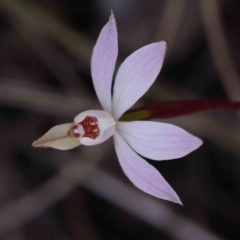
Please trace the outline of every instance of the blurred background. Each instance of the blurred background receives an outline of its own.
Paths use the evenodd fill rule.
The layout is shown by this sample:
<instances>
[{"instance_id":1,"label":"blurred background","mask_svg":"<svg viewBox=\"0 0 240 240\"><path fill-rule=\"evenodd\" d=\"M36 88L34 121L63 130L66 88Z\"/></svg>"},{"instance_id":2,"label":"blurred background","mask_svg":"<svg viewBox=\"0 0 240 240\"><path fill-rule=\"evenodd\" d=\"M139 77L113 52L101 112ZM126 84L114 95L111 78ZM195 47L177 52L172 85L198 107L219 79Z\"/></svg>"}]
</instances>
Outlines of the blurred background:
<instances>
[{"instance_id":1,"label":"blurred background","mask_svg":"<svg viewBox=\"0 0 240 240\"><path fill-rule=\"evenodd\" d=\"M179 195L184 207L149 196L134 187L123 173L120 167L115 153L112 139L98 146L89 147L83 146L70 151L60 151L49 149L33 149L30 144L53 126L58 124L71 122L76 115L84 110L100 108L92 83L89 65L93 46L101 29L107 22L112 8L117 18L119 38L119 64L130 54L137 49L154 41L167 40L169 45L163 69L152 87L137 104L137 106L166 100L189 99L219 99L240 100L240 79L239 75L240 59L240 2L236 0L50 0L0 0L0 177L0 240L112 240L145 239L156 240L207 240L240 239L240 140L239 113L232 111L211 111L163 120L180 126L203 139L205 143L200 149L181 159L170 161L148 161L158 169Z\"/></svg>"}]
</instances>

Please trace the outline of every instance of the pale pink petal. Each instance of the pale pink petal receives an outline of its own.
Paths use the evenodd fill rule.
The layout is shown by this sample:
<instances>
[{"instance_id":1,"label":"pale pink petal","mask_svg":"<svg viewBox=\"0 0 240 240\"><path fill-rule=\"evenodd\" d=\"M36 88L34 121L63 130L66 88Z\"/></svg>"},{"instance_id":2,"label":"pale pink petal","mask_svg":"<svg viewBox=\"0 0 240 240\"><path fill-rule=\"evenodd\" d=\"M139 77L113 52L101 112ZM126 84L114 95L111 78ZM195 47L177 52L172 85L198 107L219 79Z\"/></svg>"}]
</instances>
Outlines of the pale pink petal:
<instances>
[{"instance_id":1,"label":"pale pink petal","mask_svg":"<svg viewBox=\"0 0 240 240\"><path fill-rule=\"evenodd\" d=\"M167 200L172 201L176 203L182 204L179 198L175 192L157 170L134 152L117 132L115 132L114 136L116 152L121 166L124 172L133 184L140 189L145 192L156 197Z\"/></svg>"},{"instance_id":2,"label":"pale pink petal","mask_svg":"<svg viewBox=\"0 0 240 240\"><path fill-rule=\"evenodd\" d=\"M96 93L101 104L104 110L111 112L111 93L112 79L116 61L118 52L117 30L115 18L112 12L109 21L103 28L99 36L93 51L91 62L91 71L94 85Z\"/></svg>"},{"instance_id":3,"label":"pale pink petal","mask_svg":"<svg viewBox=\"0 0 240 240\"><path fill-rule=\"evenodd\" d=\"M68 136L68 132L71 126L71 123L66 123L68 124L63 124L55 126L52 128L45 134L37 140L33 142L32 146L36 148L53 148L61 150L68 150L76 147L80 145L80 141L79 143L78 139L72 138Z\"/></svg>"},{"instance_id":4,"label":"pale pink petal","mask_svg":"<svg viewBox=\"0 0 240 240\"><path fill-rule=\"evenodd\" d=\"M141 48L132 54L123 62L118 71L116 77L114 85L113 102L113 106L112 108L113 114L116 120L120 118L123 113L128 109L148 90L155 80L161 69L166 49L166 42L162 41L163 42L154 43Z\"/></svg>"},{"instance_id":5,"label":"pale pink petal","mask_svg":"<svg viewBox=\"0 0 240 240\"><path fill-rule=\"evenodd\" d=\"M96 139L92 139L87 137L82 137L80 140L81 144L91 146L89 145L94 145L99 144L105 141L112 136L115 130L115 125L116 123L112 116L107 112L102 110L88 110L79 114L74 118L74 122L77 123L79 123L84 120L87 116L92 117L97 117L98 121L98 126L100 130L100 134L99 135Z\"/></svg>"},{"instance_id":6,"label":"pale pink petal","mask_svg":"<svg viewBox=\"0 0 240 240\"><path fill-rule=\"evenodd\" d=\"M145 121L135 121L131 122L119 122L117 125L117 129L130 146L138 153L143 156L153 160L166 160L180 158L188 154L196 149L201 146L202 140L190 134L184 130L178 127L171 124L157 122Z\"/></svg>"}]
</instances>

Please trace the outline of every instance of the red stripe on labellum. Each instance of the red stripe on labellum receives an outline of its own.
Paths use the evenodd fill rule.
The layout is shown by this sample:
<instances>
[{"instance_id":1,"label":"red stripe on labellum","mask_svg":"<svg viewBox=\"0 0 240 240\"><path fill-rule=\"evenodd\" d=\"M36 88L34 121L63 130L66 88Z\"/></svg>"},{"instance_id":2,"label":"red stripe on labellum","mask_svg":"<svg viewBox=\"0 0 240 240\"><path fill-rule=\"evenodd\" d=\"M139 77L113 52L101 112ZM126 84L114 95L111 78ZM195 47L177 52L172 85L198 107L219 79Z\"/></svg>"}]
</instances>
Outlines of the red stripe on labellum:
<instances>
[{"instance_id":1,"label":"red stripe on labellum","mask_svg":"<svg viewBox=\"0 0 240 240\"><path fill-rule=\"evenodd\" d=\"M123 121L126 121L127 119L128 118L132 120L146 120L156 118L169 118L181 116L197 112L209 110L224 109L233 109L235 110L240 109L240 102L235 102L220 100L190 100L188 101L167 101L159 103L148 105L144 107L128 111L122 117ZM140 117L137 119L133 119L134 115ZM137 114L141 112L142 112L146 114Z\"/></svg>"}]
</instances>

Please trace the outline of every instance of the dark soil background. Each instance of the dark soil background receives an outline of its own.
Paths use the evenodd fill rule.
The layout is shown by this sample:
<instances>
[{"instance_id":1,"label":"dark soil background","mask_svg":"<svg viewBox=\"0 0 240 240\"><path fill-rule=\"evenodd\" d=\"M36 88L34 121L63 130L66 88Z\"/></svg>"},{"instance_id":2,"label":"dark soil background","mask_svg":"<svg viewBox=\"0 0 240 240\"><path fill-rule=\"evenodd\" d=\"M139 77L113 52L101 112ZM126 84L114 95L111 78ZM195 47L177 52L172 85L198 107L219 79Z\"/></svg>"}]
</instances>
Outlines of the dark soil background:
<instances>
[{"instance_id":1,"label":"dark soil background","mask_svg":"<svg viewBox=\"0 0 240 240\"><path fill-rule=\"evenodd\" d=\"M169 45L163 69L154 84L138 103L138 106L167 100L188 99L219 99L240 100L240 2L235 0L89 0L0 0L0 240L131 240L135 239L166 240L207 240L240 239L240 141L239 112L218 110L165 120L180 126L204 140L204 146L184 158L172 161L148 161L158 169L179 195L184 205L183 207L150 196L136 189L122 172L115 154L112 138L99 146L87 147L83 146L70 151L60 151L49 149L33 149L30 144L53 126L62 123L71 122L76 115L84 110L100 108L92 83L89 65L93 46L101 29L106 24L112 8L117 18L119 39L119 64L135 50L154 41L167 40Z\"/></svg>"}]
</instances>

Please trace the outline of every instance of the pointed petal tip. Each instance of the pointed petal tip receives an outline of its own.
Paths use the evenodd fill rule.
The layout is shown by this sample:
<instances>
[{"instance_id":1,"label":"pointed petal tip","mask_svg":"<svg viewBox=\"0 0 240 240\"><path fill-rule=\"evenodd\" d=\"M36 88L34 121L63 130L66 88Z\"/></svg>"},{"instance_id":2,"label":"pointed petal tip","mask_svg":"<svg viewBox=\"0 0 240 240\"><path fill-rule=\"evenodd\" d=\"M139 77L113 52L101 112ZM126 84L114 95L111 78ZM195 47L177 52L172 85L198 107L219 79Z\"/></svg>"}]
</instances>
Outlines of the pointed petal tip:
<instances>
[{"instance_id":1,"label":"pointed petal tip","mask_svg":"<svg viewBox=\"0 0 240 240\"><path fill-rule=\"evenodd\" d=\"M200 148L203 143L203 140L199 139L201 138L195 137L195 140L193 146L193 151L199 148L199 146Z\"/></svg>"},{"instance_id":2,"label":"pointed petal tip","mask_svg":"<svg viewBox=\"0 0 240 240\"><path fill-rule=\"evenodd\" d=\"M36 141L38 140L36 140L32 142L31 146L34 148L39 148L39 146L37 146Z\"/></svg>"},{"instance_id":3,"label":"pointed petal tip","mask_svg":"<svg viewBox=\"0 0 240 240\"><path fill-rule=\"evenodd\" d=\"M41 140L39 139L33 142L32 145L32 146L34 149L39 148L44 148L62 150L69 150L79 146L81 143L73 138L67 137L66 138L58 139L46 142L41 142Z\"/></svg>"},{"instance_id":4,"label":"pointed petal tip","mask_svg":"<svg viewBox=\"0 0 240 240\"><path fill-rule=\"evenodd\" d=\"M39 144L38 141L39 140L37 140L33 142L31 146L35 149L38 148L52 148L52 147L44 145Z\"/></svg>"},{"instance_id":5,"label":"pointed petal tip","mask_svg":"<svg viewBox=\"0 0 240 240\"><path fill-rule=\"evenodd\" d=\"M117 27L117 21L114 13L112 9L111 10L111 14L109 18L109 22L113 23L115 26L117 30L118 25Z\"/></svg>"},{"instance_id":6,"label":"pointed petal tip","mask_svg":"<svg viewBox=\"0 0 240 240\"><path fill-rule=\"evenodd\" d=\"M174 203L177 204L181 205L182 207L183 205L183 204L179 197L177 193L173 190L170 195L165 198L160 198L158 199L163 199Z\"/></svg>"},{"instance_id":7,"label":"pointed petal tip","mask_svg":"<svg viewBox=\"0 0 240 240\"><path fill-rule=\"evenodd\" d=\"M163 59L165 59L167 51L168 46L168 42L164 40L165 41L161 41L158 43L162 46L159 46L165 48L164 51L163 55Z\"/></svg>"},{"instance_id":8,"label":"pointed petal tip","mask_svg":"<svg viewBox=\"0 0 240 240\"><path fill-rule=\"evenodd\" d=\"M126 175L135 186L144 192L149 194L157 198L162 199L173 202L178 204L183 205L177 194L157 170L151 165L142 158L134 151L130 147L116 130L114 137L115 141L115 147L118 158L121 166L123 170Z\"/></svg>"},{"instance_id":9,"label":"pointed petal tip","mask_svg":"<svg viewBox=\"0 0 240 240\"><path fill-rule=\"evenodd\" d=\"M168 46L168 42L164 40L163 40L156 42L152 43L153 46L154 44L157 45L162 49L162 48L165 49L165 54L166 52L166 50ZM151 45L150 43L149 45Z\"/></svg>"},{"instance_id":10,"label":"pointed petal tip","mask_svg":"<svg viewBox=\"0 0 240 240\"><path fill-rule=\"evenodd\" d=\"M111 14L107 23L102 29L100 33L96 43L93 50L91 61L91 73L95 90L99 100L104 110L111 112L112 106L111 99L111 95L112 79L114 71L118 53L118 42L117 25L115 17L113 11L111 11Z\"/></svg>"},{"instance_id":11,"label":"pointed petal tip","mask_svg":"<svg viewBox=\"0 0 240 240\"><path fill-rule=\"evenodd\" d=\"M174 190L174 194L172 194L163 200L166 200L172 202L176 204L178 204L182 206L183 206L183 204L178 195ZM162 199L161 197L160 199Z\"/></svg>"},{"instance_id":12,"label":"pointed petal tip","mask_svg":"<svg viewBox=\"0 0 240 240\"><path fill-rule=\"evenodd\" d=\"M53 127L46 133L38 139L33 142L32 145L33 148L52 148L60 150L68 150L76 147L80 145L80 142L75 139L68 136L68 131L71 125L71 123L66 123L68 124L63 124L57 125Z\"/></svg>"},{"instance_id":13,"label":"pointed petal tip","mask_svg":"<svg viewBox=\"0 0 240 240\"><path fill-rule=\"evenodd\" d=\"M165 45L166 48L168 45L168 41L164 40L159 42Z\"/></svg>"},{"instance_id":14,"label":"pointed petal tip","mask_svg":"<svg viewBox=\"0 0 240 240\"><path fill-rule=\"evenodd\" d=\"M111 13L110 18L114 19L115 20L116 19L114 13L112 9L111 8L110 13Z\"/></svg>"},{"instance_id":15,"label":"pointed petal tip","mask_svg":"<svg viewBox=\"0 0 240 240\"><path fill-rule=\"evenodd\" d=\"M179 197L177 193L173 190L169 195L167 195L164 197L155 196L156 198L171 202L177 204L181 205L182 207L183 205L183 204Z\"/></svg>"},{"instance_id":16,"label":"pointed petal tip","mask_svg":"<svg viewBox=\"0 0 240 240\"><path fill-rule=\"evenodd\" d=\"M174 157L173 159L177 159L185 156L195 151L199 148L200 148L203 143L203 141L201 139L190 134L191 138L192 136L191 144L186 152L182 154L183 155L179 157L179 156Z\"/></svg>"},{"instance_id":17,"label":"pointed petal tip","mask_svg":"<svg viewBox=\"0 0 240 240\"><path fill-rule=\"evenodd\" d=\"M164 40L162 41L155 42L155 44L157 44L161 46L162 47L163 47L167 48L168 46L168 42ZM152 44L154 44L153 42Z\"/></svg>"},{"instance_id":18,"label":"pointed petal tip","mask_svg":"<svg viewBox=\"0 0 240 240\"><path fill-rule=\"evenodd\" d=\"M109 18L109 22L114 23L114 24L117 28L117 23L115 15L112 9L111 8L111 13Z\"/></svg>"},{"instance_id":19,"label":"pointed petal tip","mask_svg":"<svg viewBox=\"0 0 240 240\"><path fill-rule=\"evenodd\" d=\"M182 206L183 206L183 204L180 199L179 197L176 201L173 202L177 204L178 204Z\"/></svg>"},{"instance_id":20,"label":"pointed petal tip","mask_svg":"<svg viewBox=\"0 0 240 240\"><path fill-rule=\"evenodd\" d=\"M117 129L121 134L125 141L139 154L143 156L152 160L170 160L184 157L199 148L203 143L201 139L172 124L148 121L133 121L131 122L118 122Z\"/></svg>"}]
</instances>

